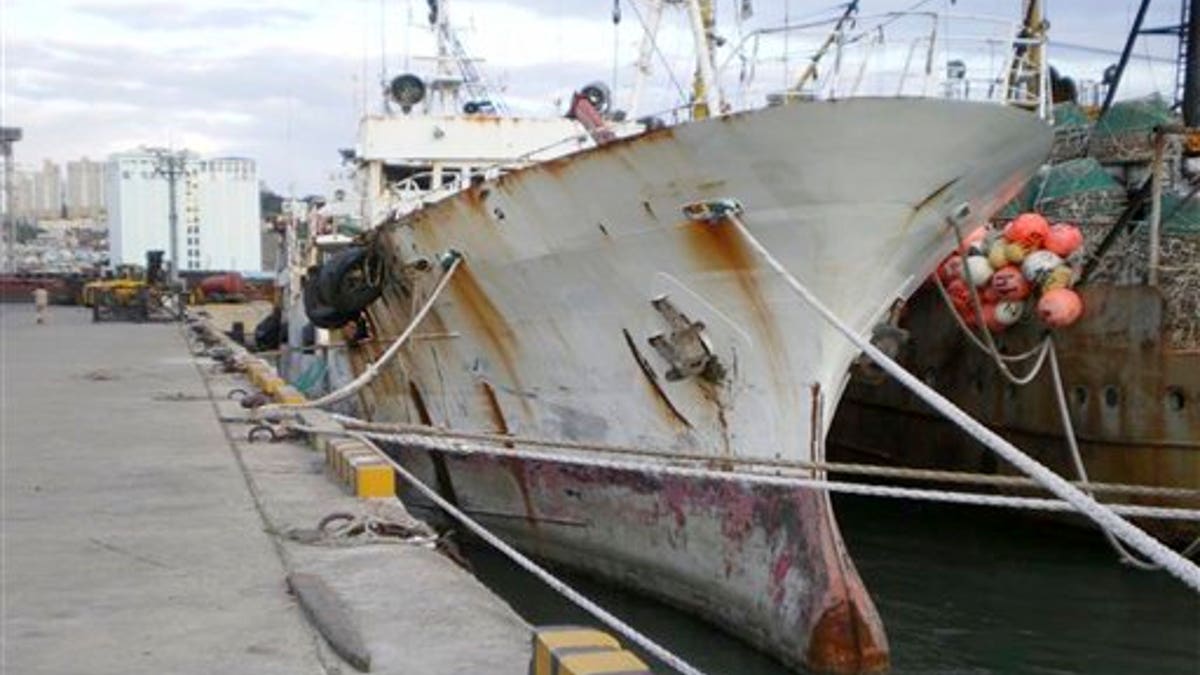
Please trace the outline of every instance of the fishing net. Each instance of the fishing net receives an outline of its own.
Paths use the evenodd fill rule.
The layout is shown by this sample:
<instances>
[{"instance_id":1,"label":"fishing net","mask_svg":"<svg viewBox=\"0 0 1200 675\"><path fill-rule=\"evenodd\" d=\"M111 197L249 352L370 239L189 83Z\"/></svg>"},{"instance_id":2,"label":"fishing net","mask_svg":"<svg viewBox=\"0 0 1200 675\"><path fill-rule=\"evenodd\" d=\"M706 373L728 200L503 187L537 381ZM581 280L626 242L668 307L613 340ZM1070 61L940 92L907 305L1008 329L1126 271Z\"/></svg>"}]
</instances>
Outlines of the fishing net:
<instances>
[{"instance_id":1,"label":"fishing net","mask_svg":"<svg viewBox=\"0 0 1200 675\"><path fill-rule=\"evenodd\" d=\"M1055 163L1082 157L1086 154L1091 127L1091 121L1081 107L1072 103L1057 104L1053 111L1054 139L1049 161Z\"/></svg>"},{"instance_id":2,"label":"fishing net","mask_svg":"<svg viewBox=\"0 0 1200 675\"><path fill-rule=\"evenodd\" d=\"M1153 158L1153 130L1158 126L1172 123L1176 121L1164 99L1156 95L1150 97L1116 103L1097 121L1090 136L1089 154L1104 163L1146 162ZM1174 156L1178 151L1170 146L1179 144L1178 138L1168 138L1167 156Z\"/></svg>"},{"instance_id":3,"label":"fishing net","mask_svg":"<svg viewBox=\"0 0 1200 675\"><path fill-rule=\"evenodd\" d=\"M1165 346L1175 349L1200 349L1200 237L1200 204L1186 204L1178 208L1182 198L1168 194L1163 201L1164 226L1160 234L1159 287L1164 299L1162 331ZM1149 263L1149 226L1142 222L1133 233L1124 235L1109 249L1100 261L1089 282L1117 285L1139 285L1147 282ZM1085 238L1085 253L1090 256L1110 229L1107 224L1081 223ZM1178 225L1182 222L1188 223L1189 230ZM1167 223L1173 224L1168 230Z\"/></svg>"},{"instance_id":4,"label":"fishing net","mask_svg":"<svg viewBox=\"0 0 1200 675\"><path fill-rule=\"evenodd\" d=\"M1094 158L1079 158L1054 165L1046 172L1033 200L1032 207L1053 220L1076 222L1114 223L1127 203L1125 189L1105 171Z\"/></svg>"},{"instance_id":5,"label":"fishing net","mask_svg":"<svg viewBox=\"0 0 1200 675\"><path fill-rule=\"evenodd\" d=\"M1161 205L1162 220L1161 225L1161 231L1165 234L1200 236L1200 199L1194 198L1185 201L1182 196L1172 193L1163 194ZM1200 265L1199 260L1196 265Z\"/></svg>"},{"instance_id":6,"label":"fishing net","mask_svg":"<svg viewBox=\"0 0 1200 675\"><path fill-rule=\"evenodd\" d=\"M1200 349L1200 236L1194 233L1184 236L1164 234L1161 239L1159 275L1159 284L1164 296L1164 310L1163 333L1166 344L1176 349Z\"/></svg>"}]
</instances>

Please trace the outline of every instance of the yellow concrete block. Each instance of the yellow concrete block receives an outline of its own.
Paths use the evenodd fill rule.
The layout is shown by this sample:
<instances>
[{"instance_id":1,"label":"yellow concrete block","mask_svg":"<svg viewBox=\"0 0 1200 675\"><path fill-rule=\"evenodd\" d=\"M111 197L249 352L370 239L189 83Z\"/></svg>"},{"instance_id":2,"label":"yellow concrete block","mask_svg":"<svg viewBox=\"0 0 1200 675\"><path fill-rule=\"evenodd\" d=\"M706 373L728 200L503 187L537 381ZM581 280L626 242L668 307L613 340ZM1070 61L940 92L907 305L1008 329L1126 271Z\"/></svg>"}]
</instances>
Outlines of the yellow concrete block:
<instances>
[{"instance_id":1,"label":"yellow concrete block","mask_svg":"<svg viewBox=\"0 0 1200 675\"><path fill-rule=\"evenodd\" d=\"M353 490L355 467L359 462L372 461L379 461L373 450L356 443L354 446L346 450L342 455L340 468L341 472L339 476L344 485L345 485Z\"/></svg>"},{"instance_id":2,"label":"yellow concrete block","mask_svg":"<svg viewBox=\"0 0 1200 675\"><path fill-rule=\"evenodd\" d=\"M587 652L564 654L559 658L555 675L651 675L648 666L632 653L627 651L593 651Z\"/></svg>"},{"instance_id":3,"label":"yellow concrete block","mask_svg":"<svg viewBox=\"0 0 1200 675\"><path fill-rule=\"evenodd\" d=\"M392 497L396 496L395 479L395 472L390 465L377 458L374 462L358 464L355 467L354 494L360 498L371 498Z\"/></svg>"},{"instance_id":4,"label":"yellow concrete block","mask_svg":"<svg viewBox=\"0 0 1200 675\"><path fill-rule=\"evenodd\" d=\"M345 453L349 450L359 445L357 442L348 439L338 438L330 439L327 448L327 464L334 476L340 479L344 472L343 466Z\"/></svg>"},{"instance_id":5,"label":"yellow concrete block","mask_svg":"<svg viewBox=\"0 0 1200 675\"><path fill-rule=\"evenodd\" d=\"M561 627L547 627L535 629L533 637L534 652L533 656L534 662L533 675L553 675L554 660L551 654L556 650L567 648L588 648L610 650L620 650L621 644L609 634L599 630L575 626L563 626Z\"/></svg>"},{"instance_id":6,"label":"yellow concrete block","mask_svg":"<svg viewBox=\"0 0 1200 675\"><path fill-rule=\"evenodd\" d=\"M318 449L324 454L326 467L332 470L335 464L336 450L336 443L337 439L323 436L314 441L318 444Z\"/></svg>"}]
</instances>

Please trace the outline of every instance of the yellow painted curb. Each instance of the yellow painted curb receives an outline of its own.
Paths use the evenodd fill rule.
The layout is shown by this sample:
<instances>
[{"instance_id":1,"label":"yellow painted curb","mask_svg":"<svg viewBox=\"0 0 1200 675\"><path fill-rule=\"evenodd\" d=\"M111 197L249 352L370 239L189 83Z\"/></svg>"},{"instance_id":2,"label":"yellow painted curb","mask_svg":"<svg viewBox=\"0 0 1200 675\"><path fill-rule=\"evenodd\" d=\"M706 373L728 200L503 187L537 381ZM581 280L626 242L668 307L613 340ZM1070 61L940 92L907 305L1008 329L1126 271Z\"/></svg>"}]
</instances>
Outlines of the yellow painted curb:
<instances>
[{"instance_id":1,"label":"yellow painted curb","mask_svg":"<svg viewBox=\"0 0 1200 675\"><path fill-rule=\"evenodd\" d=\"M636 655L627 651L592 651L588 652L564 654L559 659L553 675L648 675L652 672Z\"/></svg>"},{"instance_id":2,"label":"yellow painted curb","mask_svg":"<svg viewBox=\"0 0 1200 675\"><path fill-rule=\"evenodd\" d=\"M615 652L621 649L620 643L612 636L602 631L590 628L574 626L536 628L533 635L533 662L532 675L557 675L559 658L565 653L581 651L592 651Z\"/></svg>"},{"instance_id":3,"label":"yellow painted curb","mask_svg":"<svg viewBox=\"0 0 1200 675\"><path fill-rule=\"evenodd\" d=\"M360 444L355 444L352 448L348 450L341 455L339 468L339 475L343 483L347 486L352 488L355 472L355 467L360 460L377 461L374 451Z\"/></svg>"},{"instance_id":4,"label":"yellow painted curb","mask_svg":"<svg viewBox=\"0 0 1200 675\"><path fill-rule=\"evenodd\" d=\"M355 465L355 469L353 490L356 497L363 498L387 498L396 496L395 472L391 466L376 457L373 462Z\"/></svg>"},{"instance_id":5,"label":"yellow painted curb","mask_svg":"<svg viewBox=\"0 0 1200 675\"><path fill-rule=\"evenodd\" d=\"M358 441L346 439L331 438L325 441L324 448L327 467L336 481L354 495L363 498L392 497L396 494L395 473L391 466L377 451Z\"/></svg>"}]
</instances>

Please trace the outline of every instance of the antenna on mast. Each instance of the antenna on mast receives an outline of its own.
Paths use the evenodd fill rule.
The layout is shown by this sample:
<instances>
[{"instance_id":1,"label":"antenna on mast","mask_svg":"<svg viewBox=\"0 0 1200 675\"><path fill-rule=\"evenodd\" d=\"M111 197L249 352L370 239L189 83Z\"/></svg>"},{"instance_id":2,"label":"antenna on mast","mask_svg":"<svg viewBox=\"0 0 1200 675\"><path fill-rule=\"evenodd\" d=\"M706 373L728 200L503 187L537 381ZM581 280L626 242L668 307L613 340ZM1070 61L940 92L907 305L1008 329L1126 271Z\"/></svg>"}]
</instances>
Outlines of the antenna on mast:
<instances>
[{"instance_id":1,"label":"antenna on mast","mask_svg":"<svg viewBox=\"0 0 1200 675\"><path fill-rule=\"evenodd\" d=\"M387 32L386 13L386 0L380 0L379 10L380 12L380 67L379 82L381 87L386 89L388 86L388 78L386 60L386 36ZM384 97L382 103L383 112L389 112L389 105L387 101L387 97Z\"/></svg>"}]
</instances>

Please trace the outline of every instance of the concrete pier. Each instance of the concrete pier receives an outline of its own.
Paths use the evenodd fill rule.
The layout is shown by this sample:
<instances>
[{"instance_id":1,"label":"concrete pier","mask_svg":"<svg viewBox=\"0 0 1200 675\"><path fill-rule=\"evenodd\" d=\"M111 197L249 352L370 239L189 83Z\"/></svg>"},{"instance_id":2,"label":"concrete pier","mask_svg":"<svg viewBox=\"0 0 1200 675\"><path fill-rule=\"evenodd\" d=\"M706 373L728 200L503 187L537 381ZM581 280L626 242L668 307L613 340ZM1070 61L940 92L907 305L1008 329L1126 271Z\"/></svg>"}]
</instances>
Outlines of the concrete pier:
<instances>
[{"instance_id":1,"label":"concrete pier","mask_svg":"<svg viewBox=\"0 0 1200 675\"><path fill-rule=\"evenodd\" d=\"M529 662L529 627L505 604L445 556L430 548L409 544L332 545L298 536L331 512L364 513L364 503L345 494L323 475L322 457L302 442L246 443L247 425L219 421L245 414L223 394L240 383L236 376L209 374L210 361L194 359L178 325L91 324L89 311L54 307L49 325L36 326L30 306L0 305L2 379L3 573L3 673L326 673L355 671L332 651L301 610L285 581L289 573L316 575L342 600L371 657L371 673L525 673ZM387 502L383 512L398 521L407 517L397 502Z\"/></svg>"}]
</instances>

